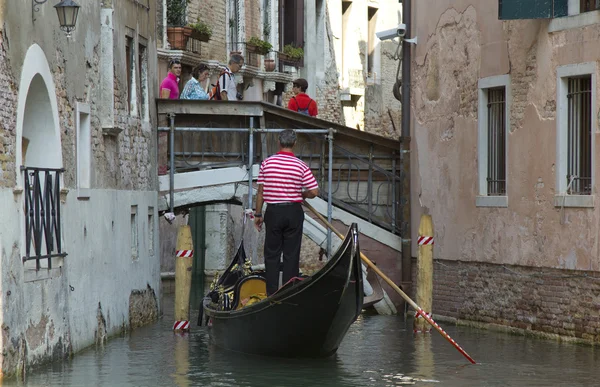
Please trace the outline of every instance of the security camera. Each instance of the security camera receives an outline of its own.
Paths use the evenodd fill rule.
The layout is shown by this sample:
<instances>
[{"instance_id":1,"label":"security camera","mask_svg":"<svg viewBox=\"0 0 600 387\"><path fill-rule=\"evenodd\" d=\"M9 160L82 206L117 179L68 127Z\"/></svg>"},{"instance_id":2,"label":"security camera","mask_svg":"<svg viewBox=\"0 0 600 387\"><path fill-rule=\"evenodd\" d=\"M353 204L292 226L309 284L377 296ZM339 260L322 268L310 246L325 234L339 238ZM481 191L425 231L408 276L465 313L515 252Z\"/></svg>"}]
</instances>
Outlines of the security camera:
<instances>
[{"instance_id":1,"label":"security camera","mask_svg":"<svg viewBox=\"0 0 600 387\"><path fill-rule=\"evenodd\" d=\"M400 24L395 28L386 30L379 32L376 33L376 36L381 40L389 40L393 39L397 37L403 38L405 36L406 32L406 25L404 24Z\"/></svg>"},{"instance_id":2,"label":"security camera","mask_svg":"<svg viewBox=\"0 0 600 387\"><path fill-rule=\"evenodd\" d=\"M404 24L399 24L397 28L397 33L399 37L403 38L406 34L406 25Z\"/></svg>"}]
</instances>

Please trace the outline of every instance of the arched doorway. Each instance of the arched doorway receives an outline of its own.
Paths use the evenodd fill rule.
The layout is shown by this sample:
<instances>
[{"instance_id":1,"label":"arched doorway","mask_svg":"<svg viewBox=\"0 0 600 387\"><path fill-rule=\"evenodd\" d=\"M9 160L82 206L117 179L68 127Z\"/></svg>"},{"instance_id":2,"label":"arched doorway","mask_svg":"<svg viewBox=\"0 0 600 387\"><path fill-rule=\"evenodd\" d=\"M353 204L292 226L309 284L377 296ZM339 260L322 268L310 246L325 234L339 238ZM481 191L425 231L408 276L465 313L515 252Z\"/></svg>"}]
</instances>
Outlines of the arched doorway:
<instances>
[{"instance_id":1,"label":"arched doorway","mask_svg":"<svg viewBox=\"0 0 600 387\"><path fill-rule=\"evenodd\" d=\"M24 228L22 249L26 268L35 269L56 267L52 262L53 257L64 257L61 234L61 208L60 193L62 177L62 152L57 101L53 78L44 51L35 43L28 50L24 60L20 81L17 117L16 176L17 185L23 187Z\"/></svg>"}]
</instances>

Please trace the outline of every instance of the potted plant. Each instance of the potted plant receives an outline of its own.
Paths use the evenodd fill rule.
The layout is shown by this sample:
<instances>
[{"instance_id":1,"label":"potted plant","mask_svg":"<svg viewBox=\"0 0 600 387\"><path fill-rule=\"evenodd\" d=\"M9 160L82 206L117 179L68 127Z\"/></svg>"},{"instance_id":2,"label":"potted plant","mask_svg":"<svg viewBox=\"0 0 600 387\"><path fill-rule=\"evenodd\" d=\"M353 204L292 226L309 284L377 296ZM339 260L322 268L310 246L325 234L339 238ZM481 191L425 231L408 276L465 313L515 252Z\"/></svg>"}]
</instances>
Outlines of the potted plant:
<instances>
[{"instance_id":1,"label":"potted plant","mask_svg":"<svg viewBox=\"0 0 600 387\"><path fill-rule=\"evenodd\" d=\"M265 55L271 50L272 46L269 42L260 39L256 37L251 37L249 41L247 42L246 43L246 47L248 52L252 52L261 55Z\"/></svg>"},{"instance_id":2,"label":"potted plant","mask_svg":"<svg viewBox=\"0 0 600 387\"><path fill-rule=\"evenodd\" d=\"M167 0L167 38L170 45L171 49L178 49L182 50L186 48L188 39L191 34L192 29L189 27L185 27L185 20L187 4L187 0Z\"/></svg>"},{"instance_id":3,"label":"potted plant","mask_svg":"<svg viewBox=\"0 0 600 387\"><path fill-rule=\"evenodd\" d=\"M304 53L302 47L296 47L290 44L284 46L283 51L284 52L280 52L278 56L280 61L287 63L296 64L303 60Z\"/></svg>"},{"instance_id":4,"label":"potted plant","mask_svg":"<svg viewBox=\"0 0 600 387\"><path fill-rule=\"evenodd\" d=\"M192 29L190 37L199 41L208 42L212 34L212 28L207 24L202 22L198 19L196 23L191 24L188 26Z\"/></svg>"}]
</instances>

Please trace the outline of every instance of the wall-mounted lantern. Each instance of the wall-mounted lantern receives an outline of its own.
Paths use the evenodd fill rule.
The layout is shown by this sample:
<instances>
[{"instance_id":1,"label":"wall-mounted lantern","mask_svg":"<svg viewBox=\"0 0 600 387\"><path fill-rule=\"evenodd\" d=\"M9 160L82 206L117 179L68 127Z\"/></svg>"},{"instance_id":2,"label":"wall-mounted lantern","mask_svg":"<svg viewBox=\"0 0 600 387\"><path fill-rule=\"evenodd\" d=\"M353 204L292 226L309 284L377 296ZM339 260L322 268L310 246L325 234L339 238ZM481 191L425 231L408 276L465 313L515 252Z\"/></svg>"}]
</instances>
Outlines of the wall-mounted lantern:
<instances>
[{"instance_id":1,"label":"wall-mounted lantern","mask_svg":"<svg viewBox=\"0 0 600 387\"><path fill-rule=\"evenodd\" d=\"M60 28L66 33L67 37L70 37L71 33L75 28L78 14L80 6L72 0L63 0L54 6L57 12L59 20ZM39 12L39 6L47 2L49 0L32 0L32 21L35 22L35 12Z\"/></svg>"}]
</instances>

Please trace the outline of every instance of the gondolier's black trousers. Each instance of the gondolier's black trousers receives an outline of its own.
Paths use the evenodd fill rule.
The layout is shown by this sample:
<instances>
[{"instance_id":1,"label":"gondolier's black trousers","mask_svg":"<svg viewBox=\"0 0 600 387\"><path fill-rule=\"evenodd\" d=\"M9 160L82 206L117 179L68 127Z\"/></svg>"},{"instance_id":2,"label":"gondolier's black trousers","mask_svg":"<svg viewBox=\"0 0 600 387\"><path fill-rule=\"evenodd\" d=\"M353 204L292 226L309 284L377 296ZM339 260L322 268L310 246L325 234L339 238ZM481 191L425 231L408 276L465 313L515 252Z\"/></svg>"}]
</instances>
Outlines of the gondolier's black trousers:
<instances>
[{"instance_id":1,"label":"gondolier's black trousers","mask_svg":"<svg viewBox=\"0 0 600 387\"><path fill-rule=\"evenodd\" d=\"M285 284L291 279L299 275L299 266L300 252L303 230L304 212L300 203L284 203L280 204L267 204L267 208L264 216L264 222L266 230L264 249L264 255L266 272L267 294L270 295L274 293L278 290L279 280L279 271L281 256L283 253L283 284Z\"/></svg>"}]
</instances>

